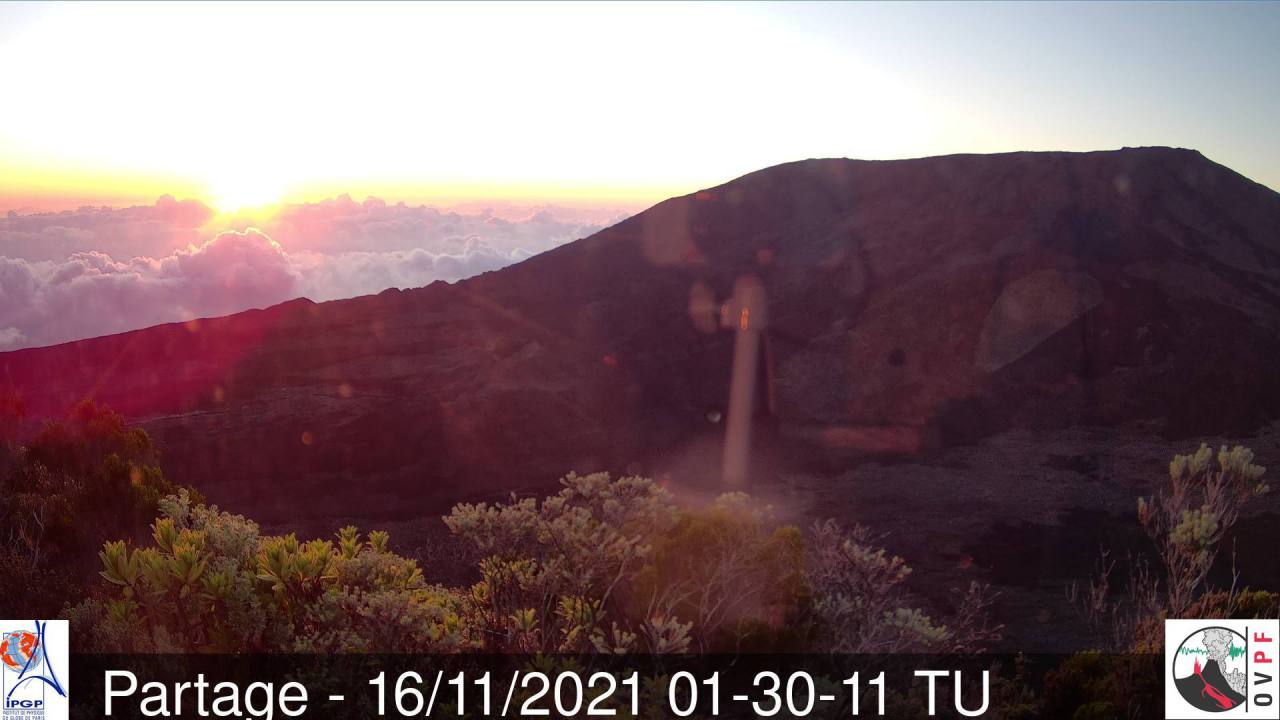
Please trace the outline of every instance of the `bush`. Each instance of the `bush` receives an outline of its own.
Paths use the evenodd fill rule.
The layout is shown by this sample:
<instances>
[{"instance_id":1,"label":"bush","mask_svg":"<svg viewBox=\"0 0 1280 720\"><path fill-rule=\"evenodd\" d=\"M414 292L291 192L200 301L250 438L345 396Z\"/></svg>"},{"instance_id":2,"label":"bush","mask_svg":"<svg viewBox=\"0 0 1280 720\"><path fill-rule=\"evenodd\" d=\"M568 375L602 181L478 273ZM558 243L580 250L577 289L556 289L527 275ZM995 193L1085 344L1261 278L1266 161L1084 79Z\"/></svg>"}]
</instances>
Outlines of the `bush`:
<instances>
[{"instance_id":1,"label":"bush","mask_svg":"<svg viewBox=\"0 0 1280 720\"><path fill-rule=\"evenodd\" d=\"M1224 445L1216 455L1217 467L1211 464L1215 454L1203 443L1195 454L1175 456L1169 467L1170 485L1149 498L1140 498L1138 502L1138 519L1157 547L1164 572L1164 592L1160 602L1174 618L1183 616L1205 591L1206 578L1217 556L1221 541L1237 521L1242 508L1250 499L1269 493L1269 486L1261 478L1266 469L1253 463L1254 453L1247 448L1237 446L1229 450Z\"/></svg>"},{"instance_id":2,"label":"bush","mask_svg":"<svg viewBox=\"0 0 1280 720\"><path fill-rule=\"evenodd\" d=\"M1089 720L1109 718L1158 718L1154 710L1163 706L1163 683L1160 657L1155 655L1107 654L1096 652L1083 652L1070 656L1058 667L1048 672L1045 679L1041 716Z\"/></svg>"},{"instance_id":3,"label":"bush","mask_svg":"<svg viewBox=\"0 0 1280 720\"><path fill-rule=\"evenodd\" d=\"M1136 652L1158 652L1162 644L1160 629L1165 618L1194 617L1251 617L1258 607L1274 606L1276 595L1239 590L1235 576L1231 587L1224 590L1212 587L1207 580L1222 546L1248 502L1269 492L1269 486L1262 478L1266 468L1253 463L1254 453L1243 446L1223 447L1216 454L1204 443L1195 453L1175 456L1169 465L1168 483L1151 496L1137 499L1137 519L1155 546L1157 567L1141 558L1130 560L1123 595L1114 598L1110 579L1116 565L1104 551L1098 577L1092 580L1086 593L1080 593L1074 585L1068 594L1081 605L1087 619L1098 626L1110 620L1113 647Z\"/></svg>"},{"instance_id":4,"label":"bush","mask_svg":"<svg viewBox=\"0 0 1280 720\"><path fill-rule=\"evenodd\" d=\"M452 531L487 555L481 563L481 580L470 589L489 649L526 651L673 652L735 648L749 636L762 637L794 613L800 599L802 544L797 529L771 526L766 511L756 511L746 496L728 494L704 509L679 509L665 490L648 479L630 476L613 482L606 473L563 477L561 492L542 501L513 498L508 504L461 504L444 520Z\"/></svg>"},{"instance_id":5,"label":"bush","mask_svg":"<svg viewBox=\"0 0 1280 720\"><path fill-rule=\"evenodd\" d=\"M107 542L99 556L106 590L71 611L79 627L90 627L84 650L140 652L451 652L455 651L661 653L794 649L833 651L971 650L996 636L981 617L986 602L976 589L949 627L908 604L905 563L870 545L864 529L846 533L832 524L818 525L809 550L799 529L776 523L770 512L739 493L727 495L704 507L679 507L662 487L645 478L571 474L562 480L562 491L542 500L513 498L509 503L457 505L445 521L452 532L482 552L479 581L464 589L428 584L416 562L390 552L387 533L344 528L331 540L300 541L295 535L263 537L253 521L197 503L186 490L163 500L147 546L136 549L124 541Z\"/></svg>"},{"instance_id":6,"label":"bush","mask_svg":"<svg viewBox=\"0 0 1280 720\"><path fill-rule=\"evenodd\" d=\"M815 646L826 651L845 653L980 652L1000 637L1000 626L988 625L987 612L992 599L988 587L975 582L962 594L952 626L938 624L930 615L913 605L904 583L912 571L902 558L888 555L885 550L874 546L870 532L860 525L846 531L832 521L815 524L812 532L807 575L812 597L812 612L816 619Z\"/></svg>"},{"instance_id":7,"label":"bush","mask_svg":"<svg viewBox=\"0 0 1280 720\"><path fill-rule=\"evenodd\" d=\"M94 627L85 649L103 651L158 652L450 652L476 646L461 615L466 599L456 592L425 583L416 562L390 553L387 533L374 532L363 538L355 527L346 527L332 540L301 542L294 536L261 536L255 522L194 503L185 491L162 502L163 516L152 525L153 546L131 550L124 541L108 542L101 553L102 576L113 588L107 597L86 602L72 612L77 624Z\"/></svg>"},{"instance_id":8,"label":"bush","mask_svg":"<svg viewBox=\"0 0 1280 720\"><path fill-rule=\"evenodd\" d=\"M1114 646L1125 654L1076 653L1045 677L1044 715L1082 718L1155 717L1149 710L1159 707L1163 689L1158 671L1164 647L1163 621L1167 618L1274 618L1280 603L1280 594L1236 588L1216 589L1206 580L1223 543L1249 501L1270 491L1262 477L1266 469L1253 463L1254 455L1247 447L1221 448L1216 455L1203 443L1195 453L1175 456L1169 466L1168 484L1137 503L1137 519L1154 544L1158 566L1154 571L1146 560L1131 560L1124 597L1113 599L1110 577L1115 565L1104 552L1099 577L1091 582L1087 595L1081 596L1073 586L1070 594L1082 604L1086 617L1097 624L1109 619Z\"/></svg>"},{"instance_id":9,"label":"bush","mask_svg":"<svg viewBox=\"0 0 1280 720\"><path fill-rule=\"evenodd\" d=\"M40 588L40 592L15 594L12 614L45 617L55 615L91 574L92 549L110 536L134 536L156 513L159 499L177 490L160 472L156 450L145 430L127 427L120 415L88 402L79 405L68 421L49 423L24 445L3 442L0 446L0 565L8 581L20 587Z\"/></svg>"},{"instance_id":10,"label":"bush","mask_svg":"<svg viewBox=\"0 0 1280 720\"><path fill-rule=\"evenodd\" d=\"M794 526L777 525L768 507L759 507L748 495L732 492L717 499L708 507L681 510L674 526L655 540L649 561L635 579L632 604L635 611L688 618L694 626L692 649L699 651L778 650L796 645L800 639L795 633L802 610L809 600L804 569L805 544L802 532Z\"/></svg>"}]
</instances>

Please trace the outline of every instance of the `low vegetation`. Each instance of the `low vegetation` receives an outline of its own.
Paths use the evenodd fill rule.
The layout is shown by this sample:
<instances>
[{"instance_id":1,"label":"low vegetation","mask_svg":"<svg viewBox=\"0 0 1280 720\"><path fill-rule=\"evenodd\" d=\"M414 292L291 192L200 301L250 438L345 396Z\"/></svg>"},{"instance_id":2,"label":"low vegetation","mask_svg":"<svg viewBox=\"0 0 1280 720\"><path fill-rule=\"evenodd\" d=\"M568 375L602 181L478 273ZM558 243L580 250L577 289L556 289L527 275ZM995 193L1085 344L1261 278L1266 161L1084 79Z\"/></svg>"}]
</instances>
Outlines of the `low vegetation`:
<instances>
[{"instance_id":1,"label":"low vegetation","mask_svg":"<svg viewBox=\"0 0 1280 720\"><path fill-rule=\"evenodd\" d=\"M90 402L79 405L67 420L47 423L24 444L15 440L21 415L20 401L0 398L0 570L8 587L27 589L14 602L25 615L40 617L57 616L65 603L81 595L93 571L93 554L106 538L133 537L156 513L160 499L178 490L160 471L157 451L145 431L127 426L121 416Z\"/></svg>"},{"instance_id":2,"label":"low vegetation","mask_svg":"<svg viewBox=\"0 0 1280 720\"><path fill-rule=\"evenodd\" d=\"M41 592L17 596L11 613L71 617L80 650L137 652L658 653L792 651L848 653L979 652L997 644L1001 628L990 621L991 594L982 584L956 590L952 608L926 606L908 590L909 564L885 550L870 529L824 521L803 529L782 523L760 502L736 492L699 507L678 503L662 486L646 478L569 474L555 495L457 506L443 521L474 562L470 584L441 585L416 560L395 553L388 533L348 527L325 539L264 535L253 520L208 506L196 492L165 481L149 438L109 412L87 404L66 422L47 425L24 444L5 439L0 468L0 514L6 533L0 559L19 587L39 587ZM1159 707L1160 675L1148 666L1161 646L1160 624L1167 617L1261 617L1277 613L1277 594L1212 581L1241 512L1270 489L1248 448L1200 449L1170 462L1168 481L1137 505L1136 521L1152 540L1150 556L1133 555L1124 566L1104 558L1103 573L1074 595L1085 614L1110 639L1095 652L1075 654L1045 676L1034 693L1019 673L996 680L1008 707L1085 717L1141 716L1142 708Z\"/></svg>"},{"instance_id":3,"label":"low vegetation","mask_svg":"<svg viewBox=\"0 0 1280 720\"><path fill-rule=\"evenodd\" d=\"M1128 556L1117 588L1116 573L1118 562L1109 550L1103 552L1098 575L1083 591L1073 587L1071 593L1092 625L1104 631L1110 650L1158 653L1163 645L1162 625L1164 618L1191 617L1213 618L1258 617L1257 612L1275 608L1276 594L1238 587L1239 579L1233 568L1229 587L1216 587L1209 577L1244 507L1271 491L1263 476L1266 468L1254 463L1254 453L1245 446L1221 447L1217 453L1203 443L1195 453L1175 456L1169 465L1168 481L1151 496L1138 499L1136 519L1151 540L1153 554Z\"/></svg>"},{"instance_id":4,"label":"low vegetation","mask_svg":"<svg viewBox=\"0 0 1280 720\"><path fill-rule=\"evenodd\" d=\"M1244 507L1270 491L1263 467L1254 463L1254 452L1242 446L1222 447L1216 453L1203 444L1195 453L1175 456L1169 465L1168 483L1137 502L1136 519L1152 542L1152 556L1129 555L1117 584L1117 562L1108 550L1103 552L1099 574L1083 591L1074 586L1070 591L1088 621L1101 633L1103 651L1074 654L1047 676L1043 703L1047 715L1082 718L1140 717L1162 704L1163 675L1158 668L1164 649L1163 622L1166 618L1268 618L1280 613L1280 593L1239 586L1240 577L1232 568L1230 585L1220 588L1210 581L1211 573Z\"/></svg>"},{"instance_id":5,"label":"low vegetation","mask_svg":"<svg viewBox=\"0 0 1280 720\"><path fill-rule=\"evenodd\" d=\"M122 541L107 542L100 555L107 592L74 608L72 615L79 627L92 628L86 643L94 650L206 652L536 652L665 653L792 649L883 652L980 649L998 636L983 620L984 590L976 586L963 593L959 612L948 624L914 605L902 582L910 571L904 561L871 544L867 530L821 523L809 534L774 521L769 511L742 494L729 494L704 507L682 508L654 481L637 477L614 479L603 473L563 478L561 492L544 499L525 498L497 504L460 505L444 520L455 535L481 553L476 582L464 588L430 584L415 561L392 553L386 533L344 528L332 539L301 541L294 536L263 536L254 522L192 501L186 491L162 500L149 545L135 548Z\"/></svg>"}]
</instances>

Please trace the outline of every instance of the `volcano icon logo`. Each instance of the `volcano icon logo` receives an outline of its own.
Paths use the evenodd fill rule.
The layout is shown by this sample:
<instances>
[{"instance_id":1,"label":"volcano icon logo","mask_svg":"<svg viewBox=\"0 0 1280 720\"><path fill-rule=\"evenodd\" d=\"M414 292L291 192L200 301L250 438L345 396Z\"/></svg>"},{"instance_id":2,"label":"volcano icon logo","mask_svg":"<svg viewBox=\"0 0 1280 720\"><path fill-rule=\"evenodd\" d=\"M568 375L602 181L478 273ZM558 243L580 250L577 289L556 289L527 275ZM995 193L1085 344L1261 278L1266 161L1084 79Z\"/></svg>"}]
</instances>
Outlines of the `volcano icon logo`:
<instances>
[{"instance_id":1,"label":"volcano icon logo","mask_svg":"<svg viewBox=\"0 0 1280 720\"><path fill-rule=\"evenodd\" d=\"M1261 718L1280 720L1280 705L1277 701L1276 684L1280 623L1270 619L1173 619L1165 621L1165 717L1169 720L1192 720L1200 718Z\"/></svg>"},{"instance_id":2,"label":"volcano icon logo","mask_svg":"<svg viewBox=\"0 0 1280 720\"><path fill-rule=\"evenodd\" d=\"M1176 652L1173 667L1174 682L1180 695L1192 707L1205 712L1224 712L1245 705L1247 689L1247 682L1244 656L1247 650L1247 640L1243 635L1224 627L1207 627L1193 632L1183 640Z\"/></svg>"}]
</instances>

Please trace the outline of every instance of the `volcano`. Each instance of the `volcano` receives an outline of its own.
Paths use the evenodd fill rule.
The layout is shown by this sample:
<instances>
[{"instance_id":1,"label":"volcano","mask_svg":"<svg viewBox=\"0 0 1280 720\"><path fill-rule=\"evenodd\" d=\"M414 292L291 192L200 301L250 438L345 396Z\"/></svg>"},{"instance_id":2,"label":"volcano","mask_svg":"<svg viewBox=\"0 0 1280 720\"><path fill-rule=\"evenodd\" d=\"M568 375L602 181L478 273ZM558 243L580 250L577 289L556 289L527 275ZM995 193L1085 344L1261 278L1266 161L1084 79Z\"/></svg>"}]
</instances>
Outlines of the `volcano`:
<instances>
[{"instance_id":1,"label":"volcano","mask_svg":"<svg viewBox=\"0 0 1280 720\"><path fill-rule=\"evenodd\" d=\"M1194 667L1196 672L1184 678L1175 678L1175 683L1179 692L1191 705L1204 712L1221 712L1238 706L1245 702L1247 698L1232 688L1223 675L1217 661L1210 658L1202 668L1197 657Z\"/></svg>"},{"instance_id":2,"label":"volcano","mask_svg":"<svg viewBox=\"0 0 1280 720\"><path fill-rule=\"evenodd\" d=\"M568 470L609 469L716 487L735 339L732 318L724 319L736 282L757 281L769 301L757 372L750 487L804 513L815 510L891 530L889 539L941 578L986 571L1005 584L1047 590L1064 551L1087 556L1109 515L1132 514L1133 498L1159 479L1170 456L1208 440L1245 438L1263 462L1280 452L1275 425L1280 407L1280 195L1188 149L1141 148L1089 153L1031 152L886 161L811 159L760 170L717 187L670 199L605 230L510 267L460 282L318 304L302 299L260 310L0 355L0 382L21 395L31 418L57 417L86 397L106 404L148 428L162 448L166 473L231 509L266 521L330 531L344 518L394 521L437 511L458 500L548 488ZM1009 562L1030 574L1000 579L997 568Z\"/></svg>"}]
</instances>

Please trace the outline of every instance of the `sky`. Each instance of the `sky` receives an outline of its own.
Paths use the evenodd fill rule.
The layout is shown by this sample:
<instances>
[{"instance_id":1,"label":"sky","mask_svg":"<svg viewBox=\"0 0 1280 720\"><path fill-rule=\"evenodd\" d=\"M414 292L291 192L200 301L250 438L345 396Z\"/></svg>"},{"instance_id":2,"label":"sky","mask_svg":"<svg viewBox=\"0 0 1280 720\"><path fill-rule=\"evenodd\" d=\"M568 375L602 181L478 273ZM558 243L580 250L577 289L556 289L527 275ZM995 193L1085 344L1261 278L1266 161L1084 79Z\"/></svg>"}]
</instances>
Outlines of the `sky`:
<instances>
[{"instance_id":1,"label":"sky","mask_svg":"<svg viewBox=\"0 0 1280 720\"><path fill-rule=\"evenodd\" d=\"M223 209L289 200L303 203L343 194L442 204L481 201L600 203L639 207L780 162L819 156L886 158L1026 149L1103 149L1137 145L1189 146L1273 188L1280 187L1280 89L1280 3L610 4L38 4L2 3L0 9L0 209L151 202L161 194L196 198Z\"/></svg>"},{"instance_id":2,"label":"sky","mask_svg":"<svg viewBox=\"0 0 1280 720\"><path fill-rule=\"evenodd\" d=\"M1021 150L1091 150L1150 145L1191 147L1263 184L1280 190L1280 3L996 3L308 4L0 3L0 352L270 305L303 295L319 301L470 277L585 236L669 196L689 193L770 165L812 157L894 158Z\"/></svg>"}]
</instances>

